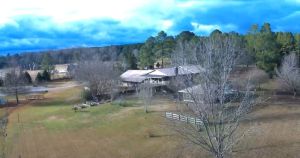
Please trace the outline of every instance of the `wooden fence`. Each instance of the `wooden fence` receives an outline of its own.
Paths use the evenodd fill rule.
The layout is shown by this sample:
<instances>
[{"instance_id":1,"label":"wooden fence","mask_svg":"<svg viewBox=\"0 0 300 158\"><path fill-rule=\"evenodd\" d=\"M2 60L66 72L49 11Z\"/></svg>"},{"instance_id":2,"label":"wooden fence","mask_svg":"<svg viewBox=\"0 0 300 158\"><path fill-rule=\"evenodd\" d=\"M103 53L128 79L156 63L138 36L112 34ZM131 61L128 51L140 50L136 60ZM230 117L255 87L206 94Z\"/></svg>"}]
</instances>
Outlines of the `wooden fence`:
<instances>
[{"instance_id":1,"label":"wooden fence","mask_svg":"<svg viewBox=\"0 0 300 158\"><path fill-rule=\"evenodd\" d=\"M203 123L200 119L193 117L183 115L170 112L165 112L165 116L166 118L180 121L188 123L199 126L202 126L203 124Z\"/></svg>"},{"instance_id":2,"label":"wooden fence","mask_svg":"<svg viewBox=\"0 0 300 158\"><path fill-rule=\"evenodd\" d=\"M42 94L31 94L33 95L28 95L24 97L28 100L40 100L45 99L44 95Z\"/></svg>"}]
</instances>

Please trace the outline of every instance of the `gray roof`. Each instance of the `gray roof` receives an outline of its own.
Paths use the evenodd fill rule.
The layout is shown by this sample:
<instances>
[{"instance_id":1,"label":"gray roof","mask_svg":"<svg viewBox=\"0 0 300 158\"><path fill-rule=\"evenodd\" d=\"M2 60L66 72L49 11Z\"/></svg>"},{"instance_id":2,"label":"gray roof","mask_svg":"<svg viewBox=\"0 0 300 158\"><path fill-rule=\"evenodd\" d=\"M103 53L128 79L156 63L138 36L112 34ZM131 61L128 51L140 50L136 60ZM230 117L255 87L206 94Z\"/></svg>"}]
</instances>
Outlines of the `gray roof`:
<instances>
[{"instance_id":1,"label":"gray roof","mask_svg":"<svg viewBox=\"0 0 300 158\"><path fill-rule=\"evenodd\" d=\"M203 72L203 68L199 66L195 65L192 65L188 66L179 66L177 67L178 69L178 73L177 75L181 75L196 74L201 72L202 70ZM176 76L176 71L176 67L171 67L172 68L167 68L157 69L154 71L148 74L148 76L156 76L167 77L171 77Z\"/></svg>"},{"instance_id":2,"label":"gray roof","mask_svg":"<svg viewBox=\"0 0 300 158\"><path fill-rule=\"evenodd\" d=\"M148 77L144 76L148 74L153 71L155 70L128 70L125 72L120 76L123 81L128 82L132 82L139 83L143 81Z\"/></svg>"},{"instance_id":3,"label":"gray roof","mask_svg":"<svg viewBox=\"0 0 300 158\"><path fill-rule=\"evenodd\" d=\"M139 83L143 81L148 78L157 78L168 77L172 77L176 76L176 67L172 67L170 68L166 68L150 70L128 70L125 72L120 76L123 81L128 82L132 82ZM182 75L195 74L199 73L204 70L203 69L202 67L194 65L189 65L191 66L179 66L178 69L178 75Z\"/></svg>"}]
</instances>

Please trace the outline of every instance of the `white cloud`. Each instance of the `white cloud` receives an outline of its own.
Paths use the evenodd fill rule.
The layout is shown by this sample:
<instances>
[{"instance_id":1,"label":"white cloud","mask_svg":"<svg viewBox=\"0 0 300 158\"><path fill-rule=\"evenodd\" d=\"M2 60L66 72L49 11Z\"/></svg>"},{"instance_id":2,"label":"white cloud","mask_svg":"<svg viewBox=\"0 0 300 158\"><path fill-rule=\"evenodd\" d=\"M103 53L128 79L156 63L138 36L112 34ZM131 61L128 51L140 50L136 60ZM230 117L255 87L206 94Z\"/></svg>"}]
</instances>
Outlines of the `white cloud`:
<instances>
[{"instance_id":1,"label":"white cloud","mask_svg":"<svg viewBox=\"0 0 300 158\"><path fill-rule=\"evenodd\" d=\"M162 23L162 30L167 31L173 26L173 21L171 20L163 20Z\"/></svg>"},{"instance_id":2,"label":"white cloud","mask_svg":"<svg viewBox=\"0 0 300 158\"><path fill-rule=\"evenodd\" d=\"M208 34L215 30L216 29L223 31L233 31L237 29L237 26L233 24L229 24L221 25L222 26L215 24L202 24L195 22L191 22L191 26L192 25L194 29L193 31L197 33Z\"/></svg>"},{"instance_id":3,"label":"white cloud","mask_svg":"<svg viewBox=\"0 0 300 158\"><path fill-rule=\"evenodd\" d=\"M173 25L173 21L167 18L176 12L180 12L181 10L177 8L177 4L182 2L177 2L177 0L163 0L165 1L157 0L8 0L0 0L0 27L5 24L12 23L15 19L23 16L44 17L49 17L44 23L40 23L31 26L42 29L44 29L49 26L51 27L55 25L63 29L69 23L86 20L102 19L106 19L118 21L123 27L129 27L139 29L146 29L167 30ZM47 23L55 24L50 26Z\"/></svg>"},{"instance_id":4,"label":"white cloud","mask_svg":"<svg viewBox=\"0 0 300 158\"><path fill-rule=\"evenodd\" d=\"M212 8L218 7L229 6L236 6L241 5L245 3L245 1L241 0L226 0L226 2L223 1L225 0L188 0L186 1L182 1L177 3L178 7L183 8L196 8L201 11L207 11Z\"/></svg>"},{"instance_id":5,"label":"white cloud","mask_svg":"<svg viewBox=\"0 0 300 158\"><path fill-rule=\"evenodd\" d=\"M32 16L38 16L47 17L58 25L76 21L95 19L110 19L118 21L124 26L140 28L156 28L157 30L168 29L173 25L172 19L169 19L171 15L173 19L189 14L189 9L206 10L211 7L236 3L235 1L231 1L224 3L220 0L211 1L211 0L202 1L196 0L153 0L8 0L0 0L0 25L8 23L12 21L16 17L27 15Z\"/></svg>"},{"instance_id":6,"label":"white cloud","mask_svg":"<svg viewBox=\"0 0 300 158\"><path fill-rule=\"evenodd\" d=\"M7 47L16 46L27 45L31 45L38 44L40 40L36 38L28 38L26 39L12 39L8 41L2 42L0 45L0 47Z\"/></svg>"},{"instance_id":7,"label":"white cloud","mask_svg":"<svg viewBox=\"0 0 300 158\"><path fill-rule=\"evenodd\" d=\"M12 0L8 1L4 0L1 0L0 11L0 19L4 19L11 18L17 16L24 15L47 16L53 18L57 22L75 21L78 20L94 18L110 18L114 19L121 20L125 19L131 16L135 11L135 9L139 8L145 5L149 0L144 1L138 0L121 1L121 0L67 0Z\"/></svg>"},{"instance_id":8,"label":"white cloud","mask_svg":"<svg viewBox=\"0 0 300 158\"><path fill-rule=\"evenodd\" d=\"M194 22L193 22L190 24L194 27L194 31L197 32L204 33L208 34L212 32L213 30L218 29L220 30L222 28L218 25L207 25Z\"/></svg>"}]
</instances>

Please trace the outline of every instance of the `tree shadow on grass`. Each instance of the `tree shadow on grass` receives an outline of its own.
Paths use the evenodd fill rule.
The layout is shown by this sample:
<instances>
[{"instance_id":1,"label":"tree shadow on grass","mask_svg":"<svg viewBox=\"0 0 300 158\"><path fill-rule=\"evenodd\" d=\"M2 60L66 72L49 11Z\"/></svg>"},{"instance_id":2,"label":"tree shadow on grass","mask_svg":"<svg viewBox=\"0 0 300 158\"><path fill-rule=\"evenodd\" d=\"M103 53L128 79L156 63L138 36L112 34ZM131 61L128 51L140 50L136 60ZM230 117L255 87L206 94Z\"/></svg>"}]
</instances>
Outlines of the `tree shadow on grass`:
<instances>
[{"instance_id":1,"label":"tree shadow on grass","mask_svg":"<svg viewBox=\"0 0 300 158\"><path fill-rule=\"evenodd\" d=\"M69 101L61 100L46 99L48 98L41 100L37 100L30 102L30 105L40 107L44 107L59 106L70 106L71 108L71 105L78 104L78 102Z\"/></svg>"},{"instance_id":2,"label":"tree shadow on grass","mask_svg":"<svg viewBox=\"0 0 300 158\"><path fill-rule=\"evenodd\" d=\"M245 119L240 122L245 123L252 123L256 122L263 123L268 123L276 121L284 121L299 120L300 118L300 113L290 113L288 114L281 114L271 115L267 115L256 117Z\"/></svg>"},{"instance_id":3,"label":"tree shadow on grass","mask_svg":"<svg viewBox=\"0 0 300 158\"><path fill-rule=\"evenodd\" d=\"M251 147L242 149L238 149L232 151L234 152L245 152L254 150L258 150L271 148L275 148L290 147L296 145L300 145L300 142L291 142L289 143L282 143L272 144L259 146L255 147Z\"/></svg>"}]
</instances>

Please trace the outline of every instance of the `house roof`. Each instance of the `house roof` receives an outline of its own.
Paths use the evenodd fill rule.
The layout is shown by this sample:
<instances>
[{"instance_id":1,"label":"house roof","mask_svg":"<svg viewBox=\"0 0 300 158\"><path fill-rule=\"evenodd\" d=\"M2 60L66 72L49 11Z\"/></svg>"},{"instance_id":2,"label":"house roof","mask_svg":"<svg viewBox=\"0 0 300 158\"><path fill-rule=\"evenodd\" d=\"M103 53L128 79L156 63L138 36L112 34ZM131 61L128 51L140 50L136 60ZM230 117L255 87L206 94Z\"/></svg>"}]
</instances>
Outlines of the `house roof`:
<instances>
[{"instance_id":1,"label":"house roof","mask_svg":"<svg viewBox=\"0 0 300 158\"><path fill-rule=\"evenodd\" d=\"M176 76L176 67L172 67L170 68L166 68L150 70L128 70L125 72L120 76L123 81L128 82L136 82L138 83L143 81L148 78L154 78L171 77ZM179 66L178 69L178 75L197 74L204 70L203 69L202 67L194 65L190 65L192 66Z\"/></svg>"},{"instance_id":2,"label":"house roof","mask_svg":"<svg viewBox=\"0 0 300 158\"><path fill-rule=\"evenodd\" d=\"M137 83L141 82L147 78L145 75L149 74L151 72L155 70L128 70L125 72L120 76L123 81L128 82L137 82Z\"/></svg>"},{"instance_id":3,"label":"house roof","mask_svg":"<svg viewBox=\"0 0 300 158\"><path fill-rule=\"evenodd\" d=\"M158 69L154 69L156 70L148 74L148 76L156 76L167 77L171 77L176 76L176 67L172 67L170 68L166 68ZM203 68L199 66L195 65L191 65L189 66L178 66L178 75L179 75L196 74L201 72L202 70L203 72Z\"/></svg>"}]
</instances>

